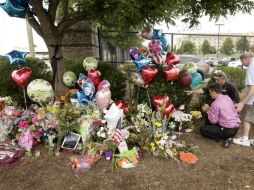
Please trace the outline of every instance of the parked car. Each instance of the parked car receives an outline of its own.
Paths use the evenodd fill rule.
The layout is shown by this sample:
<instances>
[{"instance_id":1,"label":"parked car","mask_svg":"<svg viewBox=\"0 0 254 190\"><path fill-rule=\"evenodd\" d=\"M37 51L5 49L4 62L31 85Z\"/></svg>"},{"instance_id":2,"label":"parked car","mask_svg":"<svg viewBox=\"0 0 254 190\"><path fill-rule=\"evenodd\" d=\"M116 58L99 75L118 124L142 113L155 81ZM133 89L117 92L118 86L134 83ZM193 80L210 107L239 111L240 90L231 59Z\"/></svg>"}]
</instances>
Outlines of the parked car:
<instances>
[{"instance_id":1,"label":"parked car","mask_svg":"<svg viewBox=\"0 0 254 190\"><path fill-rule=\"evenodd\" d=\"M180 58L180 63L175 66L180 69L182 69L183 68L185 64L192 62L196 63L196 64L198 68L197 72L201 74L203 79L204 79L208 78L209 74L210 67L209 64L207 64L205 60L203 59L205 58L200 58L195 56L187 55L183 55L179 56Z\"/></svg>"},{"instance_id":2,"label":"parked car","mask_svg":"<svg viewBox=\"0 0 254 190\"><path fill-rule=\"evenodd\" d=\"M228 67L234 67L237 68L235 67L242 68L242 63L240 59L238 59L234 61L230 61L228 64ZM247 67L243 66L243 69L247 69Z\"/></svg>"},{"instance_id":3,"label":"parked car","mask_svg":"<svg viewBox=\"0 0 254 190\"><path fill-rule=\"evenodd\" d=\"M213 66L214 63L217 59L213 57L206 57L208 58L204 58L205 62L211 66Z\"/></svg>"}]
</instances>

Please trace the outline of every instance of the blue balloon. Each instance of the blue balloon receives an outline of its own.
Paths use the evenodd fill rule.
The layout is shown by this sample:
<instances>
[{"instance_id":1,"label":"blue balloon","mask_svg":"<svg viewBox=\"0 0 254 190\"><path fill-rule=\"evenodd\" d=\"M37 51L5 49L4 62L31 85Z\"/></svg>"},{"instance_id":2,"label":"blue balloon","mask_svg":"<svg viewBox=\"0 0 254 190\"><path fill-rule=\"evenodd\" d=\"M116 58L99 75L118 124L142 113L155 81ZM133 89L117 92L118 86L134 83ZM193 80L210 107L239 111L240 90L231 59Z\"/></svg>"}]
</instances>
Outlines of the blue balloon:
<instances>
[{"instance_id":1,"label":"blue balloon","mask_svg":"<svg viewBox=\"0 0 254 190\"><path fill-rule=\"evenodd\" d=\"M8 0L5 1L7 2L3 3L0 3L0 6L9 16L14 17L21 18L25 18L26 13L28 6L28 5L27 3L27 7L24 7L13 4L12 1Z\"/></svg>"},{"instance_id":2,"label":"blue balloon","mask_svg":"<svg viewBox=\"0 0 254 190\"><path fill-rule=\"evenodd\" d=\"M4 56L8 58L9 62L12 64L23 64L25 63L25 59L28 54L27 52L22 52L15 50L14 50L10 52L4 55Z\"/></svg>"},{"instance_id":3,"label":"blue balloon","mask_svg":"<svg viewBox=\"0 0 254 190\"><path fill-rule=\"evenodd\" d=\"M79 102L84 104L88 104L90 101L89 97L87 97L83 91L78 90L77 93L77 97Z\"/></svg>"},{"instance_id":4,"label":"blue balloon","mask_svg":"<svg viewBox=\"0 0 254 190\"><path fill-rule=\"evenodd\" d=\"M16 7L24 8L28 8L29 4L29 0L10 0L11 3Z\"/></svg>"},{"instance_id":5,"label":"blue balloon","mask_svg":"<svg viewBox=\"0 0 254 190\"><path fill-rule=\"evenodd\" d=\"M84 75L85 74L80 73L79 78L77 82L81 88L86 97L89 97L87 98L92 99L95 93L95 87L92 80Z\"/></svg>"},{"instance_id":6,"label":"blue balloon","mask_svg":"<svg viewBox=\"0 0 254 190\"><path fill-rule=\"evenodd\" d=\"M167 52L167 51L169 44L166 38L165 34L162 33L162 30L158 29L154 29L153 31L152 40L160 40L162 44L162 47L163 51Z\"/></svg>"},{"instance_id":7,"label":"blue balloon","mask_svg":"<svg viewBox=\"0 0 254 190\"><path fill-rule=\"evenodd\" d=\"M202 83L203 79L201 74L196 72L196 73L191 74L192 78L192 82L190 86L191 89L196 89L194 88L200 87L198 86Z\"/></svg>"},{"instance_id":8,"label":"blue balloon","mask_svg":"<svg viewBox=\"0 0 254 190\"><path fill-rule=\"evenodd\" d=\"M136 64L137 70L139 72L141 72L143 67L145 66L149 66L150 62L151 64L152 59L150 58L145 58L144 55L141 55L136 59L132 61Z\"/></svg>"}]
</instances>

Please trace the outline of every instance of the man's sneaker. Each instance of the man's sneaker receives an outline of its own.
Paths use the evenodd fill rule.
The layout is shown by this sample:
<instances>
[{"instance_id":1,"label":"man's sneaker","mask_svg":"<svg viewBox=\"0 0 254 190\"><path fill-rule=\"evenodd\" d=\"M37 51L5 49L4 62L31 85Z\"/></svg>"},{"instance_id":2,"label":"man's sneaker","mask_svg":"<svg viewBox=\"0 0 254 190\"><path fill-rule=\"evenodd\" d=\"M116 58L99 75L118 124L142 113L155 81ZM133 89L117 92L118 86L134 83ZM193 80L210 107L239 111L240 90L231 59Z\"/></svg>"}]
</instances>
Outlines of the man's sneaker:
<instances>
[{"instance_id":1,"label":"man's sneaker","mask_svg":"<svg viewBox=\"0 0 254 190\"><path fill-rule=\"evenodd\" d=\"M248 140L243 139L242 137L238 138L234 138L233 143L239 145L246 146L250 146L250 141Z\"/></svg>"},{"instance_id":2,"label":"man's sneaker","mask_svg":"<svg viewBox=\"0 0 254 190\"><path fill-rule=\"evenodd\" d=\"M251 145L254 146L254 139L249 139Z\"/></svg>"},{"instance_id":3,"label":"man's sneaker","mask_svg":"<svg viewBox=\"0 0 254 190\"><path fill-rule=\"evenodd\" d=\"M230 138L226 140L223 140L223 145L222 143L223 148L229 148L229 146L232 141L232 139Z\"/></svg>"}]
</instances>

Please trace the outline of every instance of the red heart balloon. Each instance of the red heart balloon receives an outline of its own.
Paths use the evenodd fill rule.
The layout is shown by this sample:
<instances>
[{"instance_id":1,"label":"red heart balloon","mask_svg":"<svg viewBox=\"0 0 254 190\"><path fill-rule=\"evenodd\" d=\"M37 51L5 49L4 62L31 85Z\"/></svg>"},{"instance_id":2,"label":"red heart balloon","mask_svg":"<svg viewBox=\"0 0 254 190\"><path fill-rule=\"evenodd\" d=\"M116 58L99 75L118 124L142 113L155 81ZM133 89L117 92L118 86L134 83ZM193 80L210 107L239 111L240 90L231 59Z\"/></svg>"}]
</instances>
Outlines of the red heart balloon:
<instances>
[{"instance_id":1,"label":"red heart balloon","mask_svg":"<svg viewBox=\"0 0 254 190\"><path fill-rule=\"evenodd\" d=\"M166 97L160 96L154 96L153 99L153 103L156 108L158 108L162 106L163 104L163 103L167 105L168 105L170 100L169 96L164 96Z\"/></svg>"},{"instance_id":2,"label":"red heart balloon","mask_svg":"<svg viewBox=\"0 0 254 190\"><path fill-rule=\"evenodd\" d=\"M154 80L158 72L159 71L155 68L153 68L146 66L142 68L142 76L145 83L148 84Z\"/></svg>"},{"instance_id":3,"label":"red heart balloon","mask_svg":"<svg viewBox=\"0 0 254 190\"><path fill-rule=\"evenodd\" d=\"M177 68L173 66L171 69L163 70L163 72L165 75L167 81L173 81L178 79L179 74L180 70Z\"/></svg>"},{"instance_id":4,"label":"red heart balloon","mask_svg":"<svg viewBox=\"0 0 254 190\"><path fill-rule=\"evenodd\" d=\"M120 109L123 109L125 113L128 113L129 111L129 107L127 102L123 102L120 100L116 100L115 102L116 106Z\"/></svg>"},{"instance_id":5,"label":"red heart balloon","mask_svg":"<svg viewBox=\"0 0 254 190\"><path fill-rule=\"evenodd\" d=\"M11 77L12 75L12 79L16 82L19 87L24 88L24 86L28 83L31 78L32 74L32 70L30 68L26 67L23 68L19 70L15 70L13 71Z\"/></svg>"},{"instance_id":6,"label":"red heart balloon","mask_svg":"<svg viewBox=\"0 0 254 190\"><path fill-rule=\"evenodd\" d=\"M172 115L174 111L174 105L170 103L167 105L166 106L164 112L163 110L163 115L168 117Z\"/></svg>"},{"instance_id":7,"label":"red heart balloon","mask_svg":"<svg viewBox=\"0 0 254 190\"><path fill-rule=\"evenodd\" d=\"M98 86L101 80L101 72L98 70L90 70L88 73L88 78L90 78L93 82L94 86Z\"/></svg>"},{"instance_id":8,"label":"red heart balloon","mask_svg":"<svg viewBox=\"0 0 254 190\"><path fill-rule=\"evenodd\" d=\"M185 87L190 85L192 82L192 78L191 74L187 73L184 73L179 76L179 81L181 85Z\"/></svg>"},{"instance_id":9,"label":"red heart balloon","mask_svg":"<svg viewBox=\"0 0 254 190\"><path fill-rule=\"evenodd\" d=\"M168 52L170 53L167 53L166 57L166 61L168 65L172 65L179 64L180 63L180 59L179 56L178 56L172 52Z\"/></svg>"}]
</instances>

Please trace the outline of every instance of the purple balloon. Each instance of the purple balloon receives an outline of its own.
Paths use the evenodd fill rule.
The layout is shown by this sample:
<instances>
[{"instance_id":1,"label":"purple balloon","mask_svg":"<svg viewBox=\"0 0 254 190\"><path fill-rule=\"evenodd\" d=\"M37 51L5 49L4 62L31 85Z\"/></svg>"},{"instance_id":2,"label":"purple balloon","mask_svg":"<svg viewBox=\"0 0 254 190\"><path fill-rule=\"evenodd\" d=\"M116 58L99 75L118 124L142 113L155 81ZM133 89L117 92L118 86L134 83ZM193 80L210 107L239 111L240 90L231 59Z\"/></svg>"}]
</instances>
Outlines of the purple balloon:
<instances>
[{"instance_id":1,"label":"purple balloon","mask_svg":"<svg viewBox=\"0 0 254 190\"><path fill-rule=\"evenodd\" d=\"M139 56L139 52L138 48L131 48L130 51L130 56L132 60L134 60L138 58Z\"/></svg>"}]
</instances>

